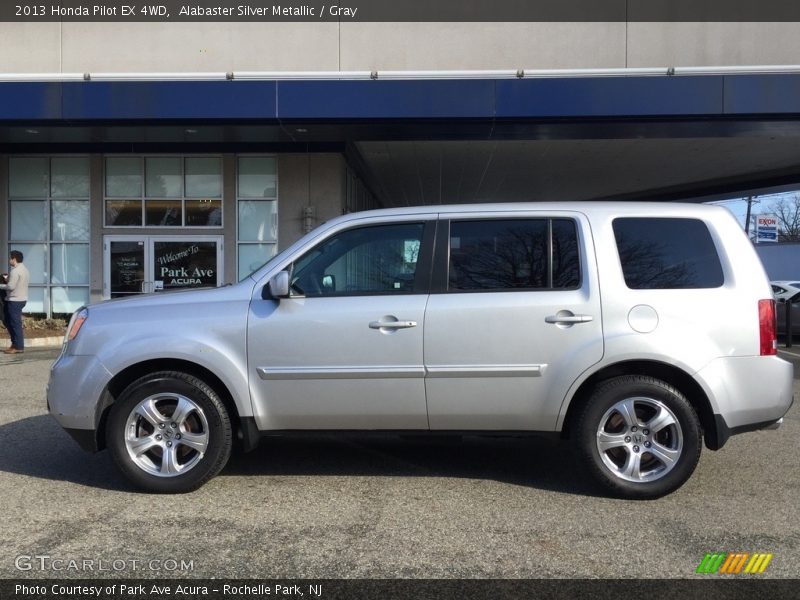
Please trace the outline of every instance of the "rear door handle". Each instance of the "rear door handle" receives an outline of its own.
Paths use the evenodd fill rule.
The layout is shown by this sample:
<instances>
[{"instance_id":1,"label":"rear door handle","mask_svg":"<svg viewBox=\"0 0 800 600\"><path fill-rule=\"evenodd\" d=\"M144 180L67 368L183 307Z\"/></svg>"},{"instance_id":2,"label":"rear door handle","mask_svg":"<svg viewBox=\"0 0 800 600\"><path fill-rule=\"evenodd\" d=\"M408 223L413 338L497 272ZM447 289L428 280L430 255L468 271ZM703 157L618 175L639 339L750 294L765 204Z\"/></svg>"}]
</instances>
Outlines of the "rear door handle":
<instances>
[{"instance_id":1,"label":"rear door handle","mask_svg":"<svg viewBox=\"0 0 800 600\"><path fill-rule=\"evenodd\" d=\"M399 329L415 327L417 326L417 321L373 321L369 323L369 328L374 329Z\"/></svg>"},{"instance_id":2,"label":"rear door handle","mask_svg":"<svg viewBox=\"0 0 800 600\"><path fill-rule=\"evenodd\" d=\"M545 321L548 323L566 323L570 324L591 322L594 318L590 315L564 315L560 314L545 317Z\"/></svg>"}]
</instances>

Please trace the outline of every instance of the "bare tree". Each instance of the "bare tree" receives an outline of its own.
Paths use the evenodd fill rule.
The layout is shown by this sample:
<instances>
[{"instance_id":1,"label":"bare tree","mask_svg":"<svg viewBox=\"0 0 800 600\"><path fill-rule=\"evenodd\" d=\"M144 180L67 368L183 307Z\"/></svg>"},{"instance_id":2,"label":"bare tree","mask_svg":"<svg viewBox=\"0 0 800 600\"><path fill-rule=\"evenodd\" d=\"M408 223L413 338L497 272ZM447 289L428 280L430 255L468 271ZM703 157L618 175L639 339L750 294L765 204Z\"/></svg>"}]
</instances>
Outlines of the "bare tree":
<instances>
[{"instance_id":1,"label":"bare tree","mask_svg":"<svg viewBox=\"0 0 800 600\"><path fill-rule=\"evenodd\" d=\"M783 198L773 205L773 209L778 221L779 242L796 242L800 241L800 193L796 193L791 196Z\"/></svg>"}]
</instances>

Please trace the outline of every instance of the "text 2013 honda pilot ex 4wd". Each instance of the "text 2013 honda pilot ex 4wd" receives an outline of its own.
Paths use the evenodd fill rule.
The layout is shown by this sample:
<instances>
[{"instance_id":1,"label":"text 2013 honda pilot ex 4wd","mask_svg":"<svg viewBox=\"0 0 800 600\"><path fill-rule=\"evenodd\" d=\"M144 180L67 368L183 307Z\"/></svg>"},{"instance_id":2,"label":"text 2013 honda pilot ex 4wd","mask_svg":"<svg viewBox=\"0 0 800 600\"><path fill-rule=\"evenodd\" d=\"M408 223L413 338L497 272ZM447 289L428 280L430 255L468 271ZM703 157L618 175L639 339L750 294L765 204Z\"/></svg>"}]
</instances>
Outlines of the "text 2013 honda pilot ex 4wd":
<instances>
[{"instance_id":1,"label":"text 2013 honda pilot ex 4wd","mask_svg":"<svg viewBox=\"0 0 800 600\"><path fill-rule=\"evenodd\" d=\"M537 203L408 208L349 214L319 227L234 286L181 293L165 293L101 303L80 309L72 317L61 356L53 366L48 391L49 411L86 450L108 448L121 471L138 486L155 492L184 492L197 488L224 468L235 439L248 449L255 446L260 435L315 430L508 434L561 433L593 477L616 495L647 499L671 492L686 482L698 462L703 438L708 449L719 449L733 433L777 426L792 403L792 366L776 356L775 309L770 286L752 246L733 217L724 208L696 205L628 203Z\"/></svg>"}]
</instances>

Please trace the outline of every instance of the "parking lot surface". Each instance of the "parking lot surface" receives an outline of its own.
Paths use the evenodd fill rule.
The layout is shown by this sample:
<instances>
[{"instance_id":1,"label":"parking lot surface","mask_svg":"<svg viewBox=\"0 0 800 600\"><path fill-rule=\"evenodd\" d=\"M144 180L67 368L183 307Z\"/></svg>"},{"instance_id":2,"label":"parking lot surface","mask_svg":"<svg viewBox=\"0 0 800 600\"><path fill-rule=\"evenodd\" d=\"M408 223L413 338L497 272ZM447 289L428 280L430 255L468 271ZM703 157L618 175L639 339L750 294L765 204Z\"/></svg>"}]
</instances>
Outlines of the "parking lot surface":
<instances>
[{"instance_id":1,"label":"parking lot surface","mask_svg":"<svg viewBox=\"0 0 800 600\"><path fill-rule=\"evenodd\" d=\"M697 471L682 489L656 501L626 501L607 498L583 477L568 444L536 439L403 440L392 438L313 436L301 439L266 439L254 453L234 456L223 473L196 492L179 496L156 496L136 492L116 473L108 453L86 454L45 413L45 391L48 369L58 352L32 349L20 356L0 356L0 496L4 505L0 535L0 578L85 577L354 578L540 578L553 577L692 578L706 552L772 552L773 558L762 577L800 577L800 410L795 404L780 429L736 436L719 452L704 450ZM781 355L793 362L800 375L800 349ZM800 387L795 379L795 396L800 399Z\"/></svg>"}]
</instances>

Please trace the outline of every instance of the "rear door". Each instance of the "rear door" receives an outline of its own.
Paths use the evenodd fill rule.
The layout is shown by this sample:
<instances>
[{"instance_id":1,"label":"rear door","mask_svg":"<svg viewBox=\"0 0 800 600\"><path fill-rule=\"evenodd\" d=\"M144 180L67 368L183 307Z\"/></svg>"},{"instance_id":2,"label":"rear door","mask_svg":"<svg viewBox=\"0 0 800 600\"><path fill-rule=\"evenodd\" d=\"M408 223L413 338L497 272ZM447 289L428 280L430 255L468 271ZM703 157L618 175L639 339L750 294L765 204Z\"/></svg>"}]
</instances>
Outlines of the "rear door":
<instances>
[{"instance_id":1,"label":"rear door","mask_svg":"<svg viewBox=\"0 0 800 600\"><path fill-rule=\"evenodd\" d=\"M424 346L429 424L432 430L553 430L566 391L582 372L603 357L603 342L600 294L589 225L584 215L570 212L545 214L537 212L450 215L441 221L437 235L433 288L426 313Z\"/></svg>"}]
</instances>

